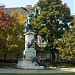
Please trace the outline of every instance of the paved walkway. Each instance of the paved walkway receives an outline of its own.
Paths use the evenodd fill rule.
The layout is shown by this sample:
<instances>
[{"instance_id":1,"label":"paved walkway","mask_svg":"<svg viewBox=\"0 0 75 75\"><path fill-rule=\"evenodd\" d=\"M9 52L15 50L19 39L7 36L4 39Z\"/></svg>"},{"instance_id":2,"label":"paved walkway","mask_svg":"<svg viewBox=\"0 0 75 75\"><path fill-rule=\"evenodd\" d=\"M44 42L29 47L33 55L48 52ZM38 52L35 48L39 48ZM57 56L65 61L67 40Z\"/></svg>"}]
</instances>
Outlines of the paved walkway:
<instances>
[{"instance_id":1,"label":"paved walkway","mask_svg":"<svg viewBox=\"0 0 75 75\"><path fill-rule=\"evenodd\" d=\"M71 68L58 68L50 70L25 70L19 69L7 68L0 68L0 73L22 73L20 74L29 73L62 73L75 72L75 69Z\"/></svg>"}]
</instances>

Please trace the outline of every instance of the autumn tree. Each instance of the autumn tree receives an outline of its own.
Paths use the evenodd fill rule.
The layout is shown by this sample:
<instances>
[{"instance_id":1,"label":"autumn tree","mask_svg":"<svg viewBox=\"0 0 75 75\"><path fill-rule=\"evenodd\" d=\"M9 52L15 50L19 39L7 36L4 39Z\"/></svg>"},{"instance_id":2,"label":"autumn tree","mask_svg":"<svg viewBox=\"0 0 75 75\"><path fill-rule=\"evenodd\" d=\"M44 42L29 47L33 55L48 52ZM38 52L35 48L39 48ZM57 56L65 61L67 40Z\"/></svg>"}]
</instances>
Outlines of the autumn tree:
<instances>
[{"instance_id":1,"label":"autumn tree","mask_svg":"<svg viewBox=\"0 0 75 75\"><path fill-rule=\"evenodd\" d=\"M6 31L10 29L12 27L13 23L14 19L13 21L14 18L13 17L9 15L4 13L4 8L0 7L0 29Z\"/></svg>"},{"instance_id":2,"label":"autumn tree","mask_svg":"<svg viewBox=\"0 0 75 75\"><path fill-rule=\"evenodd\" d=\"M24 25L24 21L26 17L26 15L21 14L20 11L16 10L17 11L13 11L11 14L11 16L13 16L15 20L14 24L13 25L15 26L12 27L12 31L10 35L8 35L7 40L7 45L9 52L10 52L16 56L17 56L18 59L18 56L22 56L23 54L22 55L24 48L24 38L23 33Z\"/></svg>"},{"instance_id":3,"label":"autumn tree","mask_svg":"<svg viewBox=\"0 0 75 75\"><path fill-rule=\"evenodd\" d=\"M55 52L58 52L57 46L58 48L57 44L54 43L56 39L58 42L58 39L61 39L63 34L64 34L64 32L70 29L70 25L72 25L71 21L73 18L70 14L70 9L66 4L62 4L62 1L60 0L42 0L44 1L40 0L37 4L40 8L41 12L39 17L35 19L33 19L34 27L37 31L36 31L38 35L40 35L46 42L47 40L47 45L45 49L45 50L49 50L52 57L51 58L52 61L56 60L55 59Z\"/></svg>"},{"instance_id":4,"label":"autumn tree","mask_svg":"<svg viewBox=\"0 0 75 75\"><path fill-rule=\"evenodd\" d=\"M4 61L6 58L7 54L11 54L17 57L15 58L17 59L19 55L21 56L23 52L24 48L24 38L23 33L24 25L24 21L26 17L26 15L21 14L20 11L14 11L10 14L12 15L9 15L4 13L4 9L2 8L0 8L1 9L0 12L0 51L1 49L0 54L4 54Z\"/></svg>"},{"instance_id":5,"label":"autumn tree","mask_svg":"<svg viewBox=\"0 0 75 75\"><path fill-rule=\"evenodd\" d=\"M6 44L7 32L9 35L9 29L10 31L12 27L14 22L14 18L11 16L4 13L4 8L2 7L0 7L0 51L1 49L0 53L1 51L3 55L4 53L4 59L6 59L7 49Z\"/></svg>"}]
</instances>

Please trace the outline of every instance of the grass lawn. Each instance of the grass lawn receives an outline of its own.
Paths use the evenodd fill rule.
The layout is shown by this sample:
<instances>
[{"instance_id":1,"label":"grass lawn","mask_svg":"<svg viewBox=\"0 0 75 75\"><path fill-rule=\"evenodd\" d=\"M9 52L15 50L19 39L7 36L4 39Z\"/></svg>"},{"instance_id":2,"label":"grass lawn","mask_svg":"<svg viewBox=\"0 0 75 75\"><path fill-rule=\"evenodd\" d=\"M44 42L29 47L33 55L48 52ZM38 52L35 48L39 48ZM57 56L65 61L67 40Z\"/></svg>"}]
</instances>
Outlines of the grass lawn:
<instances>
[{"instance_id":1,"label":"grass lawn","mask_svg":"<svg viewBox=\"0 0 75 75\"><path fill-rule=\"evenodd\" d=\"M56 66L54 67L61 68L75 68L75 64L73 65L69 63L59 63L54 65Z\"/></svg>"},{"instance_id":2,"label":"grass lawn","mask_svg":"<svg viewBox=\"0 0 75 75\"><path fill-rule=\"evenodd\" d=\"M0 73L0 75L75 75L75 73L55 73L43 74L19 74L11 73L7 74L7 73L4 74Z\"/></svg>"}]
</instances>

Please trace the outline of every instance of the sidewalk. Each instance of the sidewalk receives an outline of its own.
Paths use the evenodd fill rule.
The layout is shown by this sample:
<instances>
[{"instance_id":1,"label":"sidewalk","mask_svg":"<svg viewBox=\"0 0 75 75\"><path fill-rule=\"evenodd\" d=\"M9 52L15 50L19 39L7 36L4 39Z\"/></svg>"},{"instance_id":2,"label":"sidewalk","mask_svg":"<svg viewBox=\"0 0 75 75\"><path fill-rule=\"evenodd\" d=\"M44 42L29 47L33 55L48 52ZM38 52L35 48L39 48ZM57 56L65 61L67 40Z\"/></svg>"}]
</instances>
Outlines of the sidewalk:
<instances>
[{"instance_id":1,"label":"sidewalk","mask_svg":"<svg viewBox=\"0 0 75 75\"><path fill-rule=\"evenodd\" d=\"M75 69L71 68L58 68L50 70L25 70L19 69L7 68L0 68L0 73L22 73L20 74L29 73L69 73L67 72L71 73L69 72L75 72Z\"/></svg>"}]
</instances>

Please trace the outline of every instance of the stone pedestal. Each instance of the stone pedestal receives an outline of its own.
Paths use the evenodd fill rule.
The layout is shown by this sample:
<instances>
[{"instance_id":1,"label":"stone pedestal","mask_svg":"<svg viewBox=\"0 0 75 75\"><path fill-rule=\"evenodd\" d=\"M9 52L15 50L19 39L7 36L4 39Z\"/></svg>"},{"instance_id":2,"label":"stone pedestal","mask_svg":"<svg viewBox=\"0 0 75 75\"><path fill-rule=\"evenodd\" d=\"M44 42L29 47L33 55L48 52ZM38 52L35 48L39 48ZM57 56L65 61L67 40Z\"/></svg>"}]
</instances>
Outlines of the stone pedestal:
<instances>
[{"instance_id":1,"label":"stone pedestal","mask_svg":"<svg viewBox=\"0 0 75 75\"><path fill-rule=\"evenodd\" d=\"M32 60L23 59L19 61L18 62L17 66L18 68L29 69L44 69L44 67L42 66L40 66L36 63L38 62L32 62Z\"/></svg>"},{"instance_id":2,"label":"stone pedestal","mask_svg":"<svg viewBox=\"0 0 75 75\"><path fill-rule=\"evenodd\" d=\"M33 58L36 58L36 53L35 46L35 42L34 37L35 33L33 32L28 32L24 34L25 36L25 50L23 52L23 56L24 56L22 60L19 60L17 66L18 68L29 69L44 69L44 67L42 66L40 66L36 63L38 62L33 62Z\"/></svg>"},{"instance_id":3,"label":"stone pedestal","mask_svg":"<svg viewBox=\"0 0 75 75\"><path fill-rule=\"evenodd\" d=\"M31 61L33 57L37 57L36 56L35 43L34 37L35 33L33 32L28 32L24 34L25 36L25 49L23 53L23 54L25 57L25 59L31 59Z\"/></svg>"}]
</instances>

